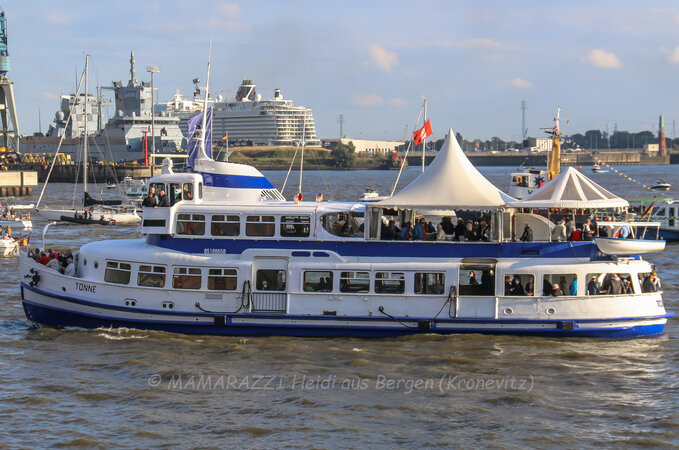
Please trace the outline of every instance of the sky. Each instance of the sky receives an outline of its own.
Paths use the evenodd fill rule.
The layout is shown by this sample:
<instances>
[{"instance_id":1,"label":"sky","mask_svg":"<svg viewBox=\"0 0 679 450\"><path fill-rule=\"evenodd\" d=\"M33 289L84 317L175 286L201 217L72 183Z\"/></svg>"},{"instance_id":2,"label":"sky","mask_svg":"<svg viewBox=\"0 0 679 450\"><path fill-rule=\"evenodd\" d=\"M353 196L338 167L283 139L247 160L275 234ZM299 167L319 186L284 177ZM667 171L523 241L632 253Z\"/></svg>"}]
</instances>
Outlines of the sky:
<instances>
[{"instance_id":1,"label":"sky","mask_svg":"<svg viewBox=\"0 0 679 450\"><path fill-rule=\"evenodd\" d=\"M319 138L339 137L339 115L344 117L343 133L351 138L399 140L418 127L425 96L435 138L444 137L450 127L467 139L499 137L505 140L519 140L522 130L521 101L526 101L526 126L529 136L542 136L541 127L550 127L558 104L561 108L567 134L582 133L588 129L657 130L658 116L664 113L667 135L673 137L673 121L679 121L678 81L679 65L679 3L671 1L642 2L634 1L481 1L293 1L259 0L224 2L200 0L129 1L103 2L73 0L66 2L34 0L1 3L7 17L9 51L13 64L8 76L14 83L21 134L45 131L59 107L59 95L74 92L76 72L82 71L85 53L91 54L90 84L111 85L112 80L129 80L129 51L135 50L137 79L151 81L146 65L161 67L154 81L159 101L169 101L177 89L190 95L194 78L205 79L209 42L213 40L211 92L231 97L244 77L252 79L263 98L271 98L275 87L297 104L312 108Z\"/></svg>"}]
</instances>

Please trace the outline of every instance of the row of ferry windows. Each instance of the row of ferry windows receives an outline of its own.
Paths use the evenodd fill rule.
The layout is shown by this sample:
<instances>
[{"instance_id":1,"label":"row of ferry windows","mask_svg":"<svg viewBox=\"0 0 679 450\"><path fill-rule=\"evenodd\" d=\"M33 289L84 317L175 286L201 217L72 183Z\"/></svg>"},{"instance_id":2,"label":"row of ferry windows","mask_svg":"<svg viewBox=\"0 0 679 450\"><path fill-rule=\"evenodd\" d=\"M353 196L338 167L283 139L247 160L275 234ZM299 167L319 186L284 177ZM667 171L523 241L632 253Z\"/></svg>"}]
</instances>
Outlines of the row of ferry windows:
<instances>
[{"instance_id":1,"label":"row of ferry windows","mask_svg":"<svg viewBox=\"0 0 679 450\"><path fill-rule=\"evenodd\" d=\"M206 289L211 290L237 290L237 270L226 268L206 268L174 267L172 275L172 287L176 289L201 289L203 281L203 274L207 274ZM166 266L140 265L137 272L137 286L165 288L166 278ZM131 264L113 261L107 261L104 278L106 282L126 285L130 283L132 271Z\"/></svg>"},{"instance_id":2,"label":"row of ferry windows","mask_svg":"<svg viewBox=\"0 0 679 450\"><path fill-rule=\"evenodd\" d=\"M275 236L276 222L275 216L261 215L247 215L245 219L245 236L270 237ZM210 232L212 236L241 236L241 221L239 215L212 215L210 219ZM179 213L177 217L176 234L181 235L201 236L206 234L206 215L200 214ZM310 216L281 216L280 220L279 235L283 237L308 237L310 233Z\"/></svg>"},{"instance_id":3,"label":"row of ferry windows","mask_svg":"<svg viewBox=\"0 0 679 450\"><path fill-rule=\"evenodd\" d=\"M339 292L348 293L370 293L372 279L373 293L394 294L405 294L405 272L377 271L373 280L369 271L340 271L339 276ZM206 289L211 290L233 291L237 289L237 270L229 268L213 268L173 267L172 287L176 289L201 289L203 285L203 274L207 274ZM480 281L476 271L460 272L459 295L495 296L495 282L494 271L479 269ZM590 281L584 290L586 294L593 295L601 293L616 294L635 294L630 274L615 274L614 280L620 279L619 287L609 279L614 274L590 274L586 277ZM578 294L578 279L576 274L550 274L544 276L541 295L546 296L574 296ZM445 273L414 273L414 294L439 295L445 292ZM504 296L535 296L535 282L533 274L504 275ZM334 280L338 273L331 271L304 271L303 290L307 292L331 292L335 290ZM278 269L259 269L256 275L255 286L258 291L286 291L286 271ZM137 286L165 288L166 276L166 266L140 265L137 272ZM130 283L132 269L129 263L108 261L105 272L105 281L125 285ZM592 292L592 284L596 278L597 291Z\"/></svg>"}]
</instances>

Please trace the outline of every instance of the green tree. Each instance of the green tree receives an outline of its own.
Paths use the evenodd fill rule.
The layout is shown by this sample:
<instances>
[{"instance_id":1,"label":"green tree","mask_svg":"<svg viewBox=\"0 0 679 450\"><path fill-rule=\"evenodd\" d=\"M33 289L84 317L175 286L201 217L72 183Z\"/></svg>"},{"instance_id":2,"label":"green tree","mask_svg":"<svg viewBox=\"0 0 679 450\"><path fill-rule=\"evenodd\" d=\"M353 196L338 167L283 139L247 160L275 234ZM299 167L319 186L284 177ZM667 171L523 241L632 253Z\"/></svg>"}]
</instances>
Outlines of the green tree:
<instances>
[{"instance_id":1,"label":"green tree","mask_svg":"<svg viewBox=\"0 0 679 450\"><path fill-rule=\"evenodd\" d=\"M343 144L342 142L338 142L332 150L331 155L335 162L335 166L341 168L349 168L353 167L356 161L355 147L352 141L347 144Z\"/></svg>"}]
</instances>

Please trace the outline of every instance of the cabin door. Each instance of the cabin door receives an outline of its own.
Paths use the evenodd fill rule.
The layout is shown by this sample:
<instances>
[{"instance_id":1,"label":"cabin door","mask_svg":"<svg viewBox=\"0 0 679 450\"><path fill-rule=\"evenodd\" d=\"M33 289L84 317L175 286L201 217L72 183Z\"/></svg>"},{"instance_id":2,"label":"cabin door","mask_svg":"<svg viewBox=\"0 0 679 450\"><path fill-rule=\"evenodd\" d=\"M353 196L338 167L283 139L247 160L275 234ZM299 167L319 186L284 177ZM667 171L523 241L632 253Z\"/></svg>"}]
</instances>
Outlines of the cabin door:
<instances>
[{"instance_id":1,"label":"cabin door","mask_svg":"<svg viewBox=\"0 0 679 450\"><path fill-rule=\"evenodd\" d=\"M261 258L255 257L253 263L253 272L252 277L253 281L252 312L287 312L287 306L288 264L288 258L269 257Z\"/></svg>"},{"instance_id":2,"label":"cabin door","mask_svg":"<svg viewBox=\"0 0 679 450\"><path fill-rule=\"evenodd\" d=\"M495 318L496 314L496 261L482 258L465 258L461 264L459 269L458 290L457 318Z\"/></svg>"}]
</instances>

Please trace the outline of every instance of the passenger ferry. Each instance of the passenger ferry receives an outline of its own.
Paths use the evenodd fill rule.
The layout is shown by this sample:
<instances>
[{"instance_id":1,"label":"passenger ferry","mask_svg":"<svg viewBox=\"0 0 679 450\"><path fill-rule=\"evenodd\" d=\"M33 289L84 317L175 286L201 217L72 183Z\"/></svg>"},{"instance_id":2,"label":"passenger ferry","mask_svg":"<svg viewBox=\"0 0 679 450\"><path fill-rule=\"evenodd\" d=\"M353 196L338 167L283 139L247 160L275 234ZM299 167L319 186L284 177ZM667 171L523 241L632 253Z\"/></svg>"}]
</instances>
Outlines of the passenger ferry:
<instances>
[{"instance_id":1,"label":"passenger ferry","mask_svg":"<svg viewBox=\"0 0 679 450\"><path fill-rule=\"evenodd\" d=\"M376 202L288 202L260 172L251 166L211 160L201 148L192 173L175 173L167 159L161 174L150 179L149 186L165 189L173 200L172 206L143 209L142 238L91 242L81 247L76 257L76 276L66 276L39 264L22 252L20 261L21 297L28 320L52 326L103 327L128 327L197 334L232 335L343 336L377 337L425 333L498 333L547 336L630 337L661 334L669 317L660 290L644 288L654 266L640 255L606 253L593 241L552 241L551 233L557 222L498 190L466 159L451 129L441 150L425 172L393 197ZM421 215L448 217L454 212L490 223L487 241L454 241L451 234L440 240L425 232L422 240L384 240L391 219L398 224L415 223ZM589 193L593 185L574 178L564 183L581 183L574 187L554 190L558 177L523 201L535 201L535 195ZM625 201L616 197L605 197L596 206L624 207ZM533 240L517 241L527 224L533 231ZM625 294L612 286L611 279L626 281ZM603 294L591 295L587 284L595 282Z\"/></svg>"}]
</instances>

